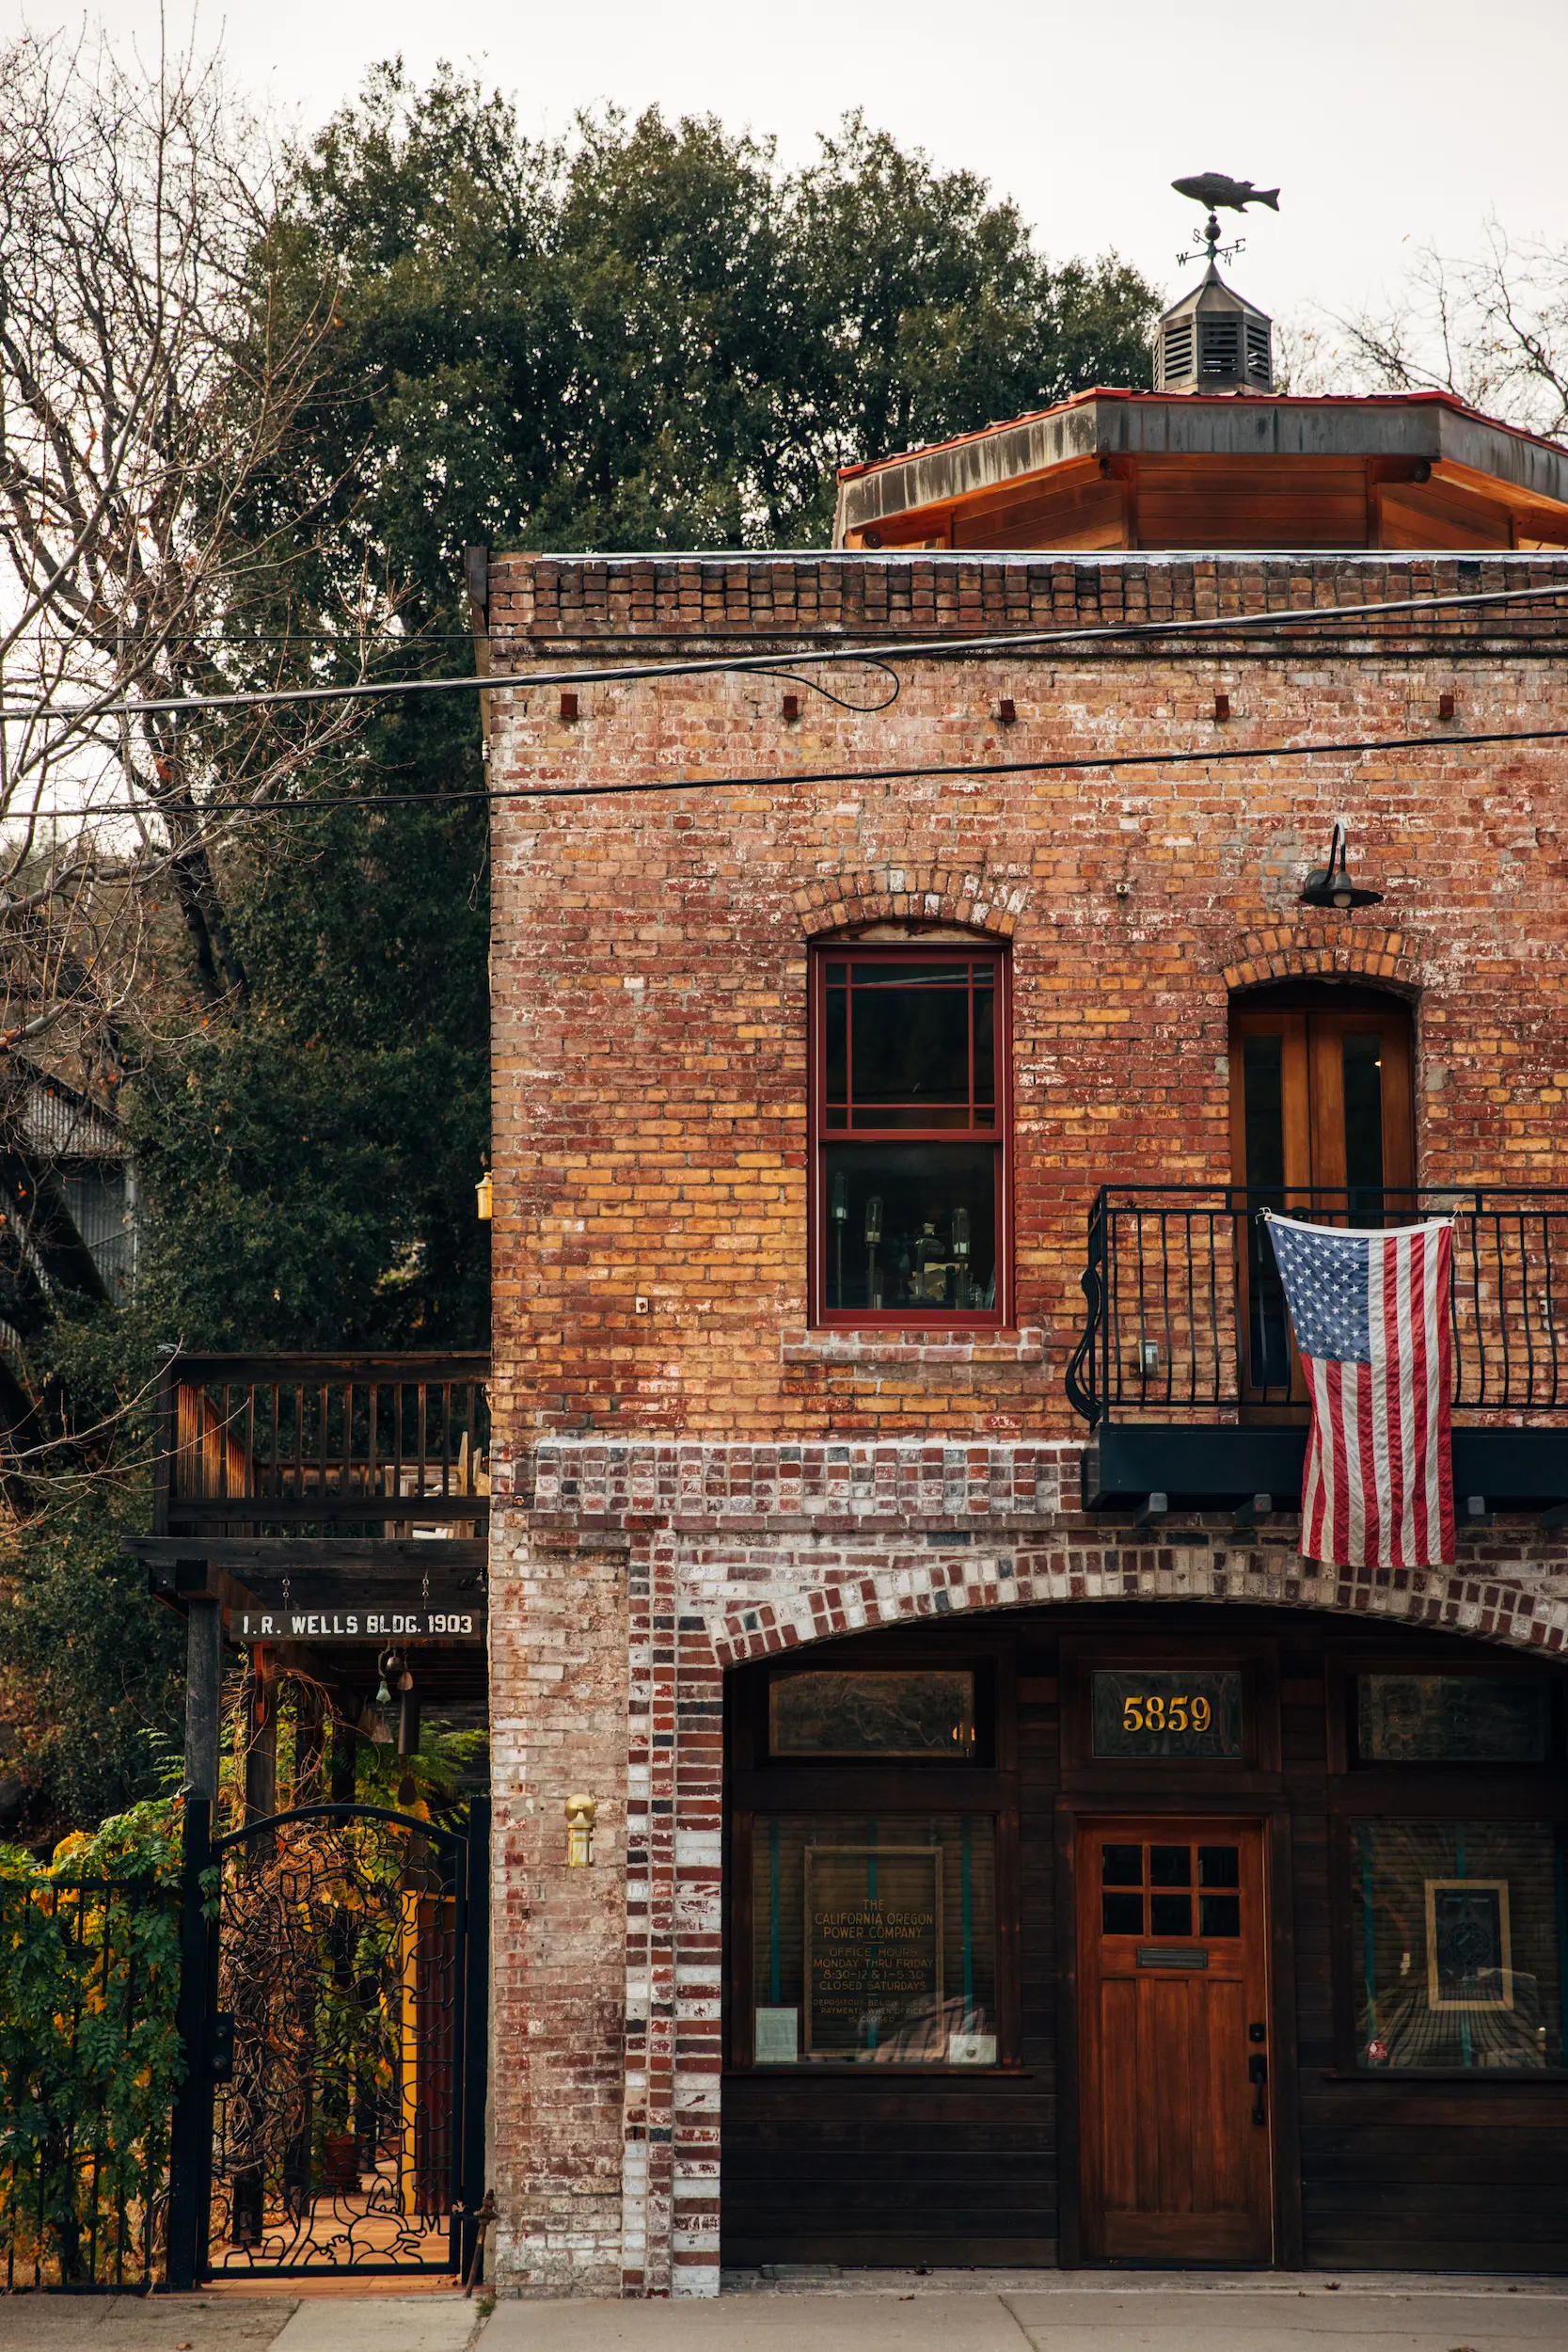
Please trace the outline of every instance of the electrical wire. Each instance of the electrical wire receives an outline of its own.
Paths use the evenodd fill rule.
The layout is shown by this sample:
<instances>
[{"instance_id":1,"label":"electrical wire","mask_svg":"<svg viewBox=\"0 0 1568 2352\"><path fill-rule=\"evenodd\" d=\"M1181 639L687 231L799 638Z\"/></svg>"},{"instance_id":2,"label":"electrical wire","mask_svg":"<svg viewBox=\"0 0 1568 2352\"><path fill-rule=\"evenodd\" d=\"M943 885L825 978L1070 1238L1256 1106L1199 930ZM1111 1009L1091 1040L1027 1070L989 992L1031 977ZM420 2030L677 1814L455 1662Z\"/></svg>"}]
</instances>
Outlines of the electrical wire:
<instances>
[{"instance_id":1,"label":"electrical wire","mask_svg":"<svg viewBox=\"0 0 1568 2352\"><path fill-rule=\"evenodd\" d=\"M945 656L966 659L1057 645L1254 634L1261 630L1313 630L1325 623L1406 612L1537 603L1550 596L1568 604L1568 581L1544 587L1475 592L1276 612L1165 621L1088 625L1056 629L948 636L871 647L849 645L651 663L416 679L361 681L351 684L240 691L204 695L118 699L62 706L46 703L0 708L0 721L29 722L164 714L194 717L201 712L412 694L626 683L718 674L769 674L860 660L886 667L895 661ZM1465 640L1454 640L1455 650L1463 651Z\"/></svg>"},{"instance_id":2,"label":"electrical wire","mask_svg":"<svg viewBox=\"0 0 1568 2352\"><path fill-rule=\"evenodd\" d=\"M545 784L468 787L436 792L375 793L258 802L206 801L173 813L193 818L306 816L326 810L422 807L435 811L458 803L560 801L678 791L781 789L806 787L1237 763L1398 751L1442 751L1457 746L1521 745L1568 740L1568 726L1508 731L1466 732L1444 726L1442 733L1182 749L1166 746L1134 752L1024 759L822 770L806 769L750 774L689 775L576 786ZM157 802L103 803L64 813L84 821L112 815L156 816L163 813Z\"/></svg>"}]
</instances>

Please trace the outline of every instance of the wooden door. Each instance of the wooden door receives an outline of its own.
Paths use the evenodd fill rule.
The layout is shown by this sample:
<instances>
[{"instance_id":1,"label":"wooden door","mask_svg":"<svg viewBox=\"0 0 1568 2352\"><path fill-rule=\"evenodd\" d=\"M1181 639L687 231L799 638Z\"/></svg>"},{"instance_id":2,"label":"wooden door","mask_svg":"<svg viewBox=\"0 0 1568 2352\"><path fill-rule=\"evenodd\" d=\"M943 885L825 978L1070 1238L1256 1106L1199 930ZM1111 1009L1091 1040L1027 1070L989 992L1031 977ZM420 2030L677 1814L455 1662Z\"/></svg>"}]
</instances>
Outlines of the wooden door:
<instances>
[{"instance_id":1,"label":"wooden door","mask_svg":"<svg viewBox=\"0 0 1568 2352\"><path fill-rule=\"evenodd\" d=\"M1117 2262L1268 2264L1273 2247L1272 2141L1267 1955L1269 1947L1262 1824L1255 1820L1108 1819L1080 1825L1077 1860L1082 2231L1085 2258Z\"/></svg>"},{"instance_id":2,"label":"wooden door","mask_svg":"<svg viewBox=\"0 0 1568 2352\"><path fill-rule=\"evenodd\" d=\"M1255 1406L1305 1401L1274 1252L1257 1213L1267 1206L1286 1215L1368 1228L1405 1216L1413 1203L1414 1163L1410 1018L1399 999L1346 991L1336 1005L1280 1004L1233 1011L1231 1026L1232 1181L1247 1189L1236 1240L1243 1311L1243 1395Z\"/></svg>"}]
</instances>

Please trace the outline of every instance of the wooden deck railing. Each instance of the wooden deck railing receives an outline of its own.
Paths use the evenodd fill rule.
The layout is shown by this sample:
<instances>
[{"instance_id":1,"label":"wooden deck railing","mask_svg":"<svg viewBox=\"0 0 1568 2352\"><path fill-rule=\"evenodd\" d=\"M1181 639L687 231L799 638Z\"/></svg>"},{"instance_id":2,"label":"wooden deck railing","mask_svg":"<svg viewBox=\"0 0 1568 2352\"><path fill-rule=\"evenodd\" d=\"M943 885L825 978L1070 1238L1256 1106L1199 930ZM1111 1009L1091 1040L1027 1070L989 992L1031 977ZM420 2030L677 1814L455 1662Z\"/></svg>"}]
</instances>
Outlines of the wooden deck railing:
<instances>
[{"instance_id":1,"label":"wooden deck railing","mask_svg":"<svg viewBox=\"0 0 1568 2352\"><path fill-rule=\"evenodd\" d=\"M153 1526L155 1534L376 1532L401 1527L455 1524L481 1533L488 1521L488 1357L435 1353L393 1356L175 1356L162 1374L158 1400Z\"/></svg>"}]
</instances>

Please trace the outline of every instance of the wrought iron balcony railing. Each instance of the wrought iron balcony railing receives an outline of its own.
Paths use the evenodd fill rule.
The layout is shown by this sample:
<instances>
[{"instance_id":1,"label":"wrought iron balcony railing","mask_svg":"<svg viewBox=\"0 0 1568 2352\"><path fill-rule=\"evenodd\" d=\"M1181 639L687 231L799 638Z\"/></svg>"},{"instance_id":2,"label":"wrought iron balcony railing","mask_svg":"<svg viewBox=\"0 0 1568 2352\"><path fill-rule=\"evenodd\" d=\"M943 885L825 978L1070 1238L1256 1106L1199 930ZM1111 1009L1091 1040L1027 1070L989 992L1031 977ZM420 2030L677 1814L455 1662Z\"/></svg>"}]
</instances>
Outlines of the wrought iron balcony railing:
<instances>
[{"instance_id":1,"label":"wrought iron balcony railing","mask_svg":"<svg viewBox=\"0 0 1568 2352\"><path fill-rule=\"evenodd\" d=\"M154 1530L157 1534L382 1532L404 1524L483 1530L488 1519L488 1359L482 1355L175 1357L163 1373L154 1485Z\"/></svg>"},{"instance_id":2,"label":"wrought iron balcony railing","mask_svg":"<svg viewBox=\"0 0 1568 2352\"><path fill-rule=\"evenodd\" d=\"M1067 1387L1074 1409L1093 1424L1147 1418L1198 1422L1258 1414L1284 1420L1306 1409L1283 1295L1262 1211L1338 1226L1388 1228L1451 1216L1456 1231L1449 1308L1453 1345L1453 1406L1465 1417L1506 1423L1568 1412L1568 1190L1446 1187L1368 1192L1308 1186L1269 1191L1224 1185L1105 1187L1091 1207L1084 1285L1089 1318L1068 1368Z\"/></svg>"}]
</instances>

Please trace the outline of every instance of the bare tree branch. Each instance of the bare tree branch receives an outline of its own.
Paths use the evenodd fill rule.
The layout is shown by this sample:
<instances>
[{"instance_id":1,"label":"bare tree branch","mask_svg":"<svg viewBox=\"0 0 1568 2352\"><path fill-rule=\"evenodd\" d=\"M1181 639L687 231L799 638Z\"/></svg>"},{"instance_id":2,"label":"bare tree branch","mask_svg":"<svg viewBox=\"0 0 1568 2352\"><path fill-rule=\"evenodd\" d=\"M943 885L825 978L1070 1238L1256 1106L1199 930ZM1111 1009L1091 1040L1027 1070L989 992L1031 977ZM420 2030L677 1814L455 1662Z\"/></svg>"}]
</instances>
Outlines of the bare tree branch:
<instances>
[{"instance_id":1,"label":"bare tree branch","mask_svg":"<svg viewBox=\"0 0 1568 2352\"><path fill-rule=\"evenodd\" d=\"M344 758L365 718L352 704L283 711L129 717L106 706L255 685L359 680L396 605L365 576L322 596L331 565L317 566L309 634L292 629L298 579L318 552L342 483L314 478L301 424L332 359L333 288L304 309L276 301L273 160L258 129L234 104L211 61L166 56L155 79L125 69L107 46L89 52L25 35L0 52L0 1048L69 1029L81 1046L112 1035L135 1005L150 893L167 887L182 919L198 994L212 1012L242 998L247 979L225 909L221 872L227 811L291 796L322 762ZM134 819L94 813L131 801Z\"/></svg>"}]
</instances>

